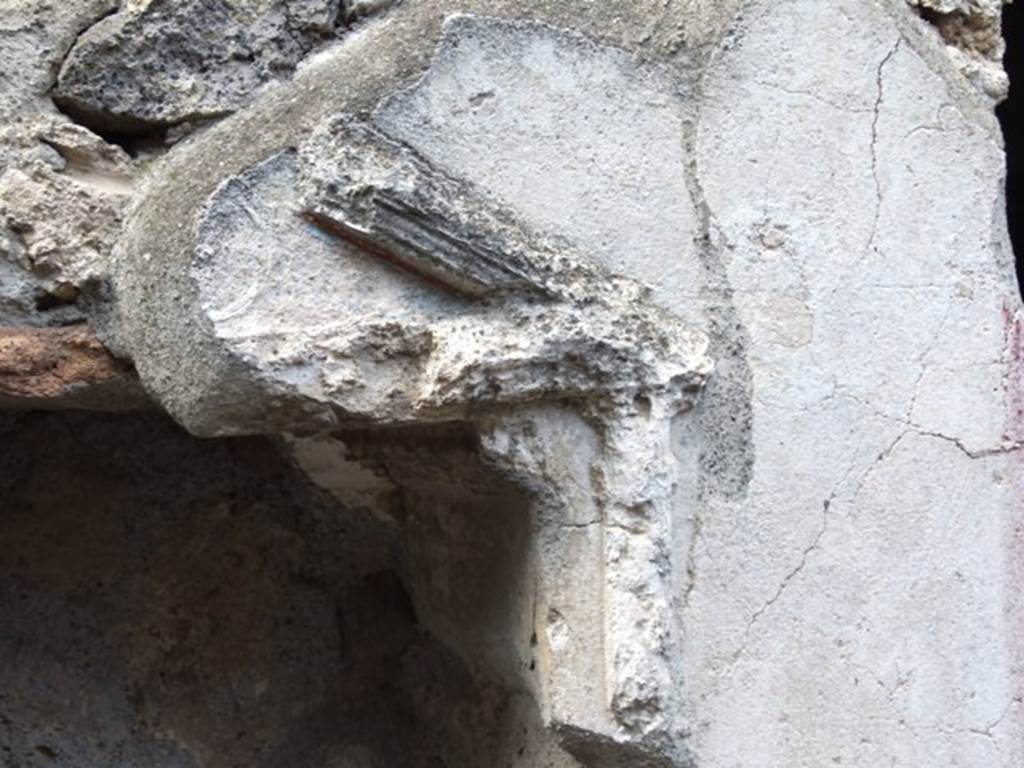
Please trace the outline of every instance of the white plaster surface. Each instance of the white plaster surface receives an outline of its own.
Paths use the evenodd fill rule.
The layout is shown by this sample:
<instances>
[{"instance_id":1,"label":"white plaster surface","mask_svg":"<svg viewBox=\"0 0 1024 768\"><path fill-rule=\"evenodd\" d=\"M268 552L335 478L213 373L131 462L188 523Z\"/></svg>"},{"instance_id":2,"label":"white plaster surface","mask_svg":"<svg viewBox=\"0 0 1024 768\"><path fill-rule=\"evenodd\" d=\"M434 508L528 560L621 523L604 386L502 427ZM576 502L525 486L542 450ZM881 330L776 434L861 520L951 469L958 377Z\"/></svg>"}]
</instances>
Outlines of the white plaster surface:
<instances>
[{"instance_id":1,"label":"white plaster surface","mask_svg":"<svg viewBox=\"0 0 1024 768\"><path fill-rule=\"evenodd\" d=\"M660 67L642 64L621 49L595 46L585 39L528 26L495 34L489 27L457 19L448 22L448 32L430 70L417 86L384 102L375 118L390 134L414 146L455 175L471 179L542 231L553 232L585 247L588 256L616 272L641 276L653 287L662 303L685 318L696 297L696 262L671 256L691 250L698 223L686 182L687 155L682 151L683 124L693 103L683 95L684 86Z\"/></svg>"},{"instance_id":2,"label":"white plaster surface","mask_svg":"<svg viewBox=\"0 0 1024 768\"><path fill-rule=\"evenodd\" d=\"M391 99L378 113L380 123L452 172L468 176L540 227L566 234L597 258L654 286L656 299L678 311L696 306L703 278L693 242L699 225L686 185L686 133L681 116L697 100L696 179L727 290L706 304L731 303L750 343L744 351L751 373L753 469L741 493L704 492L694 509L677 509L679 518L696 517L681 666L697 764L713 766L931 765L1014 766L1024 760L1017 665L1022 651L1010 609L1016 600L1008 543L1020 503L1012 480L1015 447L1008 419L1009 336L1018 308L1001 214L1002 152L994 122L971 109L877 3L792 1L752 4L710 62L698 94L663 86L663 72L622 79L623 60L553 47L543 34L497 38L463 29L416 87ZM720 420L705 429L730 429Z\"/></svg>"},{"instance_id":3,"label":"white plaster surface","mask_svg":"<svg viewBox=\"0 0 1024 768\"><path fill-rule=\"evenodd\" d=\"M994 123L976 118L873 3L836 2L824 13L819 2L756 3L740 34L716 56L706 80L698 140L698 169L741 319L749 329L756 462L745 499L710 503L704 511L686 622L689 632L685 656L700 753L710 765L775 766L869 765L1014 766L1023 761L1018 580L1013 578L1012 532L1021 519L1009 402L1010 339L1018 311L1001 212L1002 153Z\"/></svg>"}]
</instances>

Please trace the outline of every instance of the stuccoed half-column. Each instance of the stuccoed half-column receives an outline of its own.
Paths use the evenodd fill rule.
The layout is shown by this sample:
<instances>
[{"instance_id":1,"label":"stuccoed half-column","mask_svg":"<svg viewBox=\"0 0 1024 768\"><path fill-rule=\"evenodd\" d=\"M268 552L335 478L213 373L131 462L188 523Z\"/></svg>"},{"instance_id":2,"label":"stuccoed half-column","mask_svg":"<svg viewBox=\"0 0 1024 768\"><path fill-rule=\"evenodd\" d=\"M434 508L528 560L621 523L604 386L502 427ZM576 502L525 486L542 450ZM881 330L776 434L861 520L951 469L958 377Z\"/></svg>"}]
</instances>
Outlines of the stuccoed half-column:
<instances>
[{"instance_id":1,"label":"stuccoed half-column","mask_svg":"<svg viewBox=\"0 0 1024 768\"><path fill-rule=\"evenodd\" d=\"M367 120L345 112L323 118L295 149L287 148L221 182L192 216L194 238L188 261L180 264L194 297L176 292L193 334L158 342L179 362L146 381L183 422L198 433L348 430L462 421L477 425L483 436L483 457L530 494L540 549L534 612L541 659L517 684L532 691L544 719L571 752L593 765L682 765L685 757L678 622L673 596L680 583L673 528L679 471L671 449L674 419L691 408L711 369L706 338L654 302L649 289L602 266L555 228L535 229L472 181L435 164L386 131L389 103ZM506 41L529 48L538 44L585 62L594 55L620 88L637 68L624 54L551 29L460 16L445 25L445 45ZM595 456L566 477L549 474L566 449L548 441L541 405L576 413L600 444ZM193 364L208 368L198 382L184 373ZM143 264L165 258L144 248ZM179 280L148 285L161 294Z\"/></svg>"},{"instance_id":2,"label":"stuccoed half-column","mask_svg":"<svg viewBox=\"0 0 1024 768\"><path fill-rule=\"evenodd\" d=\"M356 118L344 115L327 120L300 149L298 171L304 214L321 228L360 248L362 257L381 259L412 274L436 290L461 296L459 309L431 317L405 317L405 307L384 305L319 341L329 355L318 378L343 427L464 420L481 428L486 458L532 496L532 518L540 543L534 617L543 638L540 669L519 683L533 689L544 718L570 751L594 765L650 764L679 765L685 762L685 724L680 700L679 629L673 598L681 565L673 555L674 499L680 475L672 449L673 420L691 408L711 368L704 338L652 303L649 290L583 260L559 236L534 234L480 190L434 167L412 150ZM566 460L566 446L551 438L550 415L536 410L543 405L574 412L588 423L600 446L597 456L561 477L550 468ZM261 357L275 379L292 364L267 347ZM228 184L224 203L234 212L238 203ZM216 264L224 252L214 246L207 256ZM590 519L579 519L579 510L592 510Z\"/></svg>"}]
</instances>

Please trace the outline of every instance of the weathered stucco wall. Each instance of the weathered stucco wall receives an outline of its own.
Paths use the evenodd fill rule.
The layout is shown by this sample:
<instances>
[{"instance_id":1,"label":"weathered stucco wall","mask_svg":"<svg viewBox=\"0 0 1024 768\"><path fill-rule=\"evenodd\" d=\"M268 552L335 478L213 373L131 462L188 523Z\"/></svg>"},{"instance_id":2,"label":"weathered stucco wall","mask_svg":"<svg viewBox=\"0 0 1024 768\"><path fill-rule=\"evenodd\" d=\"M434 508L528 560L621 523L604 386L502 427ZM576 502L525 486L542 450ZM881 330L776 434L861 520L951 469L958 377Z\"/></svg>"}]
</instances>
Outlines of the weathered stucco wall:
<instances>
[{"instance_id":1,"label":"weathered stucco wall","mask_svg":"<svg viewBox=\"0 0 1024 768\"><path fill-rule=\"evenodd\" d=\"M992 109L1006 93L997 1L773 0L518 3L499 0L128 2L57 4L11 0L0 26L0 406L10 411L0 441L0 759L4 765L347 766L608 766L1016 766L1024 762L1024 585L1020 306L1005 220L1003 144ZM82 408L114 415L23 412Z\"/></svg>"}]
</instances>

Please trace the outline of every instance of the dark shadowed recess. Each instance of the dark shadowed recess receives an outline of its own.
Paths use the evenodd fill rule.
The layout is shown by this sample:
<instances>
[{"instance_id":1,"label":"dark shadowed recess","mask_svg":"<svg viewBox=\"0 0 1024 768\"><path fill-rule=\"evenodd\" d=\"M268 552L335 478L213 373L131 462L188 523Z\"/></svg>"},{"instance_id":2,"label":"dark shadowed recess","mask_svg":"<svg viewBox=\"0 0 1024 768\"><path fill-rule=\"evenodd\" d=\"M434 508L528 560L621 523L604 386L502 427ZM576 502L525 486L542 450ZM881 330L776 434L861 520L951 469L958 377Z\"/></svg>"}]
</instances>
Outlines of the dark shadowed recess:
<instances>
[{"instance_id":1,"label":"dark shadowed recess","mask_svg":"<svg viewBox=\"0 0 1024 768\"><path fill-rule=\"evenodd\" d=\"M997 115L1001 124L1006 145L1007 161L1006 191L1008 228L1014 251L1017 277L1022 296L1024 296L1024 2L1019 1L1004 7L1002 19L1003 31L1007 47L1003 62L1010 79L1010 97L997 108Z\"/></svg>"},{"instance_id":2,"label":"dark shadowed recess","mask_svg":"<svg viewBox=\"0 0 1024 768\"><path fill-rule=\"evenodd\" d=\"M56 413L0 414L0 768L114 768L122 765L173 768L475 768L479 766L548 765L529 756L515 762L526 736L519 695L478 672L429 633L407 591L396 527L367 510L344 508L296 469L274 440L253 437L199 440L160 416ZM421 541L441 525L416 518L416 533ZM447 499L436 499L437 511L449 512ZM493 571L494 556L481 561ZM471 547L463 559L480 555Z\"/></svg>"}]
</instances>

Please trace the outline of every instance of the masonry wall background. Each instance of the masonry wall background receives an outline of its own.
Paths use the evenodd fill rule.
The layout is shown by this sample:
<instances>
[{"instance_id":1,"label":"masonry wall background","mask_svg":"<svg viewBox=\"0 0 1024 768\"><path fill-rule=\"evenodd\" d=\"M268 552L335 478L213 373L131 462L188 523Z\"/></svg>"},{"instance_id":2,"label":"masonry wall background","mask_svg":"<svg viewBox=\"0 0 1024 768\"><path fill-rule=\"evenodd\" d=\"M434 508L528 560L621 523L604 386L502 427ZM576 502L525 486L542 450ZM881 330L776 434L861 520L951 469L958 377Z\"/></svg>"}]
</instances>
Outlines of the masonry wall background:
<instances>
[{"instance_id":1,"label":"masonry wall background","mask_svg":"<svg viewBox=\"0 0 1024 768\"><path fill-rule=\"evenodd\" d=\"M201 0L0 0L0 757L0 766L321 766L328 768L625 765L706 766L1016 766L1024 762L1020 303L1006 223L1003 145L993 109L1006 92L997 0L687 0L616 2ZM353 114L480 194L531 234L624 279L622 314L651 306L707 343L685 358L695 402L633 421L604 421L616 365L564 375L562 357L519 378L500 378L543 334L526 325L503 332L500 347L460 343L487 328L472 304L374 260L309 224L309 179L330 173L331 118ZM641 499L666 515L611 547L618 466L653 479ZM632 609L620 594L634 594L665 639L615 618ZM449 374L462 386L446 400L424 391L421 372ZM582 302L569 308L586 338L606 339ZM630 432L635 423L664 425L665 444ZM528 318L532 305L516 297L496 317Z\"/></svg>"}]
</instances>

